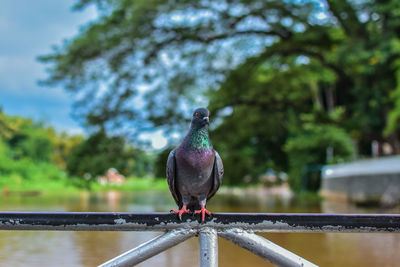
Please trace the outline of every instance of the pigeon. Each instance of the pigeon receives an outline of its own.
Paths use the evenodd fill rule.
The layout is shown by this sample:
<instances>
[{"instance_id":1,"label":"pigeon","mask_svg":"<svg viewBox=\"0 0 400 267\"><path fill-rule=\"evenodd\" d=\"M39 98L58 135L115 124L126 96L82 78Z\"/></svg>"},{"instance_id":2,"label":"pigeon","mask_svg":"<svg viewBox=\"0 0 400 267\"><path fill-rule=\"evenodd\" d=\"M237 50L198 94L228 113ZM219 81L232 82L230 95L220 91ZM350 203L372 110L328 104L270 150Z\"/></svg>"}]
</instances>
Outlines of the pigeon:
<instances>
[{"instance_id":1,"label":"pigeon","mask_svg":"<svg viewBox=\"0 0 400 267\"><path fill-rule=\"evenodd\" d=\"M167 162L167 179L169 188L174 199L180 210L171 209L171 212L178 214L180 220L182 220L182 214L187 213L201 214L202 223L205 221L205 215L212 215L206 208L206 203L216 193L222 182L224 170L222 160L218 153L213 149L208 132L209 120L209 111L205 108L199 108L194 111L189 131L180 145L170 152Z\"/></svg>"}]
</instances>

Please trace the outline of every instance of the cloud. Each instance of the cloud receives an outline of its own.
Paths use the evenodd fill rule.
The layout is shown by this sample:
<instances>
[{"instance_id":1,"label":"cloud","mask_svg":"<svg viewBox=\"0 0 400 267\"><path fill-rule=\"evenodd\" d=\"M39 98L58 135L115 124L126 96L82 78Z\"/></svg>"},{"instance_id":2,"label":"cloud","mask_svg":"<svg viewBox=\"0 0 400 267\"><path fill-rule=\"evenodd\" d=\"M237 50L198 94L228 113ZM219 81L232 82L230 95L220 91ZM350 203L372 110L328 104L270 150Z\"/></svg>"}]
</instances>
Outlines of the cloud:
<instances>
[{"instance_id":1,"label":"cloud","mask_svg":"<svg viewBox=\"0 0 400 267\"><path fill-rule=\"evenodd\" d=\"M71 119L70 112L72 101L71 96L61 88L51 88L38 86L37 81L46 77L45 66L36 61L37 56L51 52L51 45L60 44L63 39L70 38L78 33L80 25L94 19L97 15L94 7L87 9L83 12L71 12L71 6L77 1L73 0L56 1L52 0L15 0L13 1L0 1L0 35L3 39L0 43L0 104L7 113L37 119L44 119L54 126L59 130L66 130L70 132L83 132L78 124Z\"/></svg>"},{"instance_id":2,"label":"cloud","mask_svg":"<svg viewBox=\"0 0 400 267\"><path fill-rule=\"evenodd\" d=\"M156 149L160 149L164 148L167 144L167 140L164 135L164 131L162 130L158 130L152 133L143 133L139 135L139 139L143 140L144 141L150 141L152 145L152 147Z\"/></svg>"}]
</instances>

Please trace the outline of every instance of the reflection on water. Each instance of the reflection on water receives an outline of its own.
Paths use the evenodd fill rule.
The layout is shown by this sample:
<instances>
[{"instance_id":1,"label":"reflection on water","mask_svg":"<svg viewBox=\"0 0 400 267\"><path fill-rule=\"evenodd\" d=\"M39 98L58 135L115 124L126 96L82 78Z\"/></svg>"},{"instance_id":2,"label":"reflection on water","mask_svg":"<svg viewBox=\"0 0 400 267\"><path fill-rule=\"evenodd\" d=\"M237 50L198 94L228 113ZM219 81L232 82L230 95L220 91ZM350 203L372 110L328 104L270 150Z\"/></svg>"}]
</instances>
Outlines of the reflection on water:
<instances>
[{"instance_id":1,"label":"reflection on water","mask_svg":"<svg viewBox=\"0 0 400 267\"><path fill-rule=\"evenodd\" d=\"M0 266L95 266L112 258L160 234L153 232L67 232L45 231L0 231ZM367 234L349 233L330 233L326 234L316 233L270 233L263 236L276 243L313 262L322 266L396 266L400 259L400 234L382 233ZM158 211L167 211L174 207L174 202L168 192L129 192L122 193L114 191L100 193L84 193L72 196L41 196L31 197L11 196L1 199L0 210L27 211L127 211L143 212ZM272 194L261 191L248 192L244 195L237 191L217 195L209 204L210 210L217 212L336 212L344 213L395 212L399 210L385 210L361 209L346 203L325 201L314 203L303 201L297 201L286 194ZM198 241L195 237L141 264L139 266L178 266L198 265ZM272 266L263 260L225 240L219 239L219 266Z\"/></svg>"}]
</instances>

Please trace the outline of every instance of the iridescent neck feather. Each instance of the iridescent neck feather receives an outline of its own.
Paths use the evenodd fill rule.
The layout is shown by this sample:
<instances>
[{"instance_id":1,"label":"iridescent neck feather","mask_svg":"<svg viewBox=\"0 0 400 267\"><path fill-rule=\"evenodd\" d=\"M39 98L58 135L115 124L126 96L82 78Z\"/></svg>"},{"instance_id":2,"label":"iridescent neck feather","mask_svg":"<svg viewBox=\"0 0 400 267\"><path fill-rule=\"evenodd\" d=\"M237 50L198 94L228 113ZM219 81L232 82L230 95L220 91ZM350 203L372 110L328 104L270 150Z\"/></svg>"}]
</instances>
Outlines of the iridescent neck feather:
<instances>
[{"instance_id":1,"label":"iridescent neck feather","mask_svg":"<svg viewBox=\"0 0 400 267\"><path fill-rule=\"evenodd\" d=\"M198 149L211 150L212 148L207 127L197 128L192 125L190 128L189 132L185 139L185 145L190 147L193 148Z\"/></svg>"}]
</instances>

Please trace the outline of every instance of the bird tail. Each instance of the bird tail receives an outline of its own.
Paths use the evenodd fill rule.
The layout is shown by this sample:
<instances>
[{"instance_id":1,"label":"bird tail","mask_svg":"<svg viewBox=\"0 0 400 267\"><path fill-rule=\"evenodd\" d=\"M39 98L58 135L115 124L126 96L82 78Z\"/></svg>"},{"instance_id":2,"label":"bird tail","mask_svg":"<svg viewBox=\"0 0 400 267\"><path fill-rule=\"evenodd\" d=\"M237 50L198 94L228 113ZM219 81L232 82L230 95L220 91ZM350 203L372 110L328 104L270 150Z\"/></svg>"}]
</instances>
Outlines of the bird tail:
<instances>
[{"instance_id":1,"label":"bird tail","mask_svg":"<svg viewBox=\"0 0 400 267\"><path fill-rule=\"evenodd\" d=\"M193 196L190 200L189 204L188 205L188 209L191 211L200 210L201 208L201 207L197 198L193 198Z\"/></svg>"}]
</instances>

